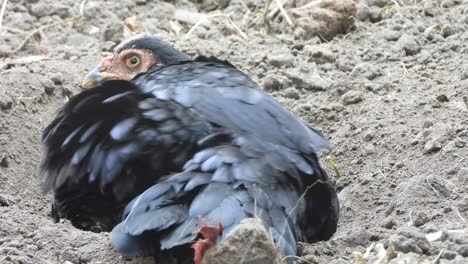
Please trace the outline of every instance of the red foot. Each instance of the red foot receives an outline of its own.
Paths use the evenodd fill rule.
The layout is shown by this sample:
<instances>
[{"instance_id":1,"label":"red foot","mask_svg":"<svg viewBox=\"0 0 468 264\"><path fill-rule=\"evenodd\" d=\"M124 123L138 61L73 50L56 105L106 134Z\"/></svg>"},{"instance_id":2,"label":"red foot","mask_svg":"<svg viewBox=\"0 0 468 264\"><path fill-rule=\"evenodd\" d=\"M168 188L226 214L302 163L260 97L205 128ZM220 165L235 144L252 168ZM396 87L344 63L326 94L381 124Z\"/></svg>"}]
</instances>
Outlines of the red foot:
<instances>
[{"instance_id":1,"label":"red foot","mask_svg":"<svg viewBox=\"0 0 468 264\"><path fill-rule=\"evenodd\" d=\"M191 246L194 250L194 260L195 264L201 264L204 255L209 248L216 243L220 234L224 231L222 225L219 221L217 227L207 225L203 217L200 216L199 219L200 224L200 228L193 232L195 234L201 234L204 238L197 241Z\"/></svg>"}]
</instances>

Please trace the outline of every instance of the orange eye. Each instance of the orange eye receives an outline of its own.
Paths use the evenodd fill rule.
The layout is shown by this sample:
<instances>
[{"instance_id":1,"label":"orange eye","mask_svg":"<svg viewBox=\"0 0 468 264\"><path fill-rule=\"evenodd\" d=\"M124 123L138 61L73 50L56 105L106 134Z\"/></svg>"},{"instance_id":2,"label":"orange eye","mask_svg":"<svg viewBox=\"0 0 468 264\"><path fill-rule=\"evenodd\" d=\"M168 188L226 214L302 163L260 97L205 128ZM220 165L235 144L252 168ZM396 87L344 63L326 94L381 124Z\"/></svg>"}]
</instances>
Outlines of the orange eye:
<instances>
[{"instance_id":1,"label":"orange eye","mask_svg":"<svg viewBox=\"0 0 468 264\"><path fill-rule=\"evenodd\" d=\"M138 67L140 65L141 61L140 57L136 55L133 55L126 59L126 63L127 67L132 68Z\"/></svg>"}]
</instances>

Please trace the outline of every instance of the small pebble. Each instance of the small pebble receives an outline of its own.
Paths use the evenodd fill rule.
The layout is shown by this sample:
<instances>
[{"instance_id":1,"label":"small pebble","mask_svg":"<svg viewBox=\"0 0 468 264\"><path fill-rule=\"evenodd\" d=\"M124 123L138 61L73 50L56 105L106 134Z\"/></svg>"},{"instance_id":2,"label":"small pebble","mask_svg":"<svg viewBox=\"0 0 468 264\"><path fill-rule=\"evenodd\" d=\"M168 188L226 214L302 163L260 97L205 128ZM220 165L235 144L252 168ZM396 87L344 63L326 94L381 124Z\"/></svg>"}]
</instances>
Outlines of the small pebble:
<instances>
[{"instance_id":1,"label":"small pebble","mask_svg":"<svg viewBox=\"0 0 468 264\"><path fill-rule=\"evenodd\" d=\"M460 170L461 169L457 166L450 168L447 172L448 175L453 175L457 174Z\"/></svg>"},{"instance_id":2,"label":"small pebble","mask_svg":"<svg viewBox=\"0 0 468 264\"><path fill-rule=\"evenodd\" d=\"M305 89L311 91L322 91L327 89L330 85L327 81L322 78L317 72L313 74L299 74L296 72L291 72L287 73L287 78L291 81L294 86L300 88Z\"/></svg>"},{"instance_id":3,"label":"small pebble","mask_svg":"<svg viewBox=\"0 0 468 264\"><path fill-rule=\"evenodd\" d=\"M70 12L70 8L65 5L59 3L51 5L51 4L46 3L42 2L38 2L38 3L32 5L31 8L31 14L37 17L43 17L53 15L58 15L62 18L66 17L68 16Z\"/></svg>"},{"instance_id":4,"label":"small pebble","mask_svg":"<svg viewBox=\"0 0 468 264\"><path fill-rule=\"evenodd\" d=\"M373 66L373 65L366 63L362 63L355 66L353 72L352 70L352 75L355 76L360 76L364 77L369 80L373 80L379 76L383 75L382 74L381 70L376 67Z\"/></svg>"},{"instance_id":5,"label":"small pebble","mask_svg":"<svg viewBox=\"0 0 468 264\"><path fill-rule=\"evenodd\" d=\"M448 213L452 211L452 208L448 207L446 207L443 209L443 213Z\"/></svg>"},{"instance_id":6,"label":"small pebble","mask_svg":"<svg viewBox=\"0 0 468 264\"><path fill-rule=\"evenodd\" d=\"M293 54L289 52L282 52L284 53L274 54L269 57L269 63L273 66L278 68L285 67L290 67L294 65L294 62L295 58Z\"/></svg>"},{"instance_id":7,"label":"small pebble","mask_svg":"<svg viewBox=\"0 0 468 264\"><path fill-rule=\"evenodd\" d=\"M458 254L457 252L449 250L444 250L444 251L441 256L441 259L453 260Z\"/></svg>"},{"instance_id":8,"label":"small pebble","mask_svg":"<svg viewBox=\"0 0 468 264\"><path fill-rule=\"evenodd\" d=\"M373 6L368 9L368 17L370 22L374 23L378 22L382 20L382 14L379 7L377 7Z\"/></svg>"},{"instance_id":9,"label":"small pebble","mask_svg":"<svg viewBox=\"0 0 468 264\"><path fill-rule=\"evenodd\" d=\"M392 3L392 0L369 0L367 1L369 6L376 6L382 8Z\"/></svg>"},{"instance_id":10,"label":"small pebble","mask_svg":"<svg viewBox=\"0 0 468 264\"><path fill-rule=\"evenodd\" d=\"M430 249L430 245L428 241L425 236L421 233L413 229L407 228L405 227L396 234L391 235L389 238L389 243L394 246L396 250L400 251L405 253L412 252L419 254L423 254Z\"/></svg>"},{"instance_id":11,"label":"small pebble","mask_svg":"<svg viewBox=\"0 0 468 264\"><path fill-rule=\"evenodd\" d=\"M345 110L345 109L344 105L340 104L341 103L337 103L332 105L332 109L337 112L341 112Z\"/></svg>"},{"instance_id":12,"label":"small pebble","mask_svg":"<svg viewBox=\"0 0 468 264\"><path fill-rule=\"evenodd\" d=\"M466 258L467 256L468 258L468 244L463 244L458 246L456 252L457 250L457 253Z\"/></svg>"},{"instance_id":13,"label":"small pebble","mask_svg":"<svg viewBox=\"0 0 468 264\"><path fill-rule=\"evenodd\" d=\"M274 91L282 89L280 81L273 75L267 75L263 80L263 87L268 91Z\"/></svg>"},{"instance_id":14,"label":"small pebble","mask_svg":"<svg viewBox=\"0 0 468 264\"><path fill-rule=\"evenodd\" d=\"M357 91L349 91L343 95L342 96L342 101L344 105L347 105L356 104L363 101L363 97L361 92Z\"/></svg>"},{"instance_id":15,"label":"small pebble","mask_svg":"<svg viewBox=\"0 0 468 264\"><path fill-rule=\"evenodd\" d=\"M336 59L335 58L334 54L328 49L321 46L315 45L305 45L304 50L309 57L308 61L312 62L316 62L318 64L330 63L334 63Z\"/></svg>"},{"instance_id":16,"label":"small pebble","mask_svg":"<svg viewBox=\"0 0 468 264\"><path fill-rule=\"evenodd\" d=\"M10 199L11 198L5 195L0 195L0 206L9 206L14 202ZM1 245L2 245L1 241L0 244Z\"/></svg>"},{"instance_id":17,"label":"small pebble","mask_svg":"<svg viewBox=\"0 0 468 264\"><path fill-rule=\"evenodd\" d=\"M299 98L300 100L300 95L298 91L295 88L291 87L286 89L285 89L283 94L286 98L290 98L298 100Z\"/></svg>"},{"instance_id":18,"label":"small pebble","mask_svg":"<svg viewBox=\"0 0 468 264\"><path fill-rule=\"evenodd\" d=\"M13 49L9 46L4 44L0 44L0 57L6 56L10 54Z\"/></svg>"},{"instance_id":19,"label":"small pebble","mask_svg":"<svg viewBox=\"0 0 468 264\"><path fill-rule=\"evenodd\" d=\"M423 126L423 128L428 128L432 126L433 124L433 122L429 120L425 120L427 121L424 121Z\"/></svg>"},{"instance_id":20,"label":"small pebble","mask_svg":"<svg viewBox=\"0 0 468 264\"><path fill-rule=\"evenodd\" d=\"M444 8L449 8L455 6L456 4L455 0L442 0L440 6Z\"/></svg>"},{"instance_id":21,"label":"small pebble","mask_svg":"<svg viewBox=\"0 0 468 264\"><path fill-rule=\"evenodd\" d=\"M12 98L7 95L4 95L0 96L0 108L3 110L7 110L11 108L13 104L13 102Z\"/></svg>"},{"instance_id":22,"label":"small pebble","mask_svg":"<svg viewBox=\"0 0 468 264\"><path fill-rule=\"evenodd\" d=\"M448 95L442 94L440 94L436 96L436 100L441 103L449 102L449 100L447 96Z\"/></svg>"},{"instance_id":23,"label":"small pebble","mask_svg":"<svg viewBox=\"0 0 468 264\"><path fill-rule=\"evenodd\" d=\"M112 52L115 46L117 45L116 42L112 41L106 41L103 45L102 43L101 50L104 51Z\"/></svg>"},{"instance_id":24,"label":"small pebble","mask_svg":"<svg viewBox=\"0 0 468 264\"><path fill-rule=\"evenodd\" d=\"M422 64L426 64L432 61L433 60L432 55L429 51L425 50L422 50L418 55L418 63Z\"/></svg>"},{"instance_id":25,"label":"small pebble","mask_svg":"<svg viewBox=\"0 0 468 264\"><path fill-rule=\"evenodd\" d=\"M0 161L0 166L3 167L9 167L9 161L7 157L5 156L3 156Z\"/></svg>"},{"instance_id":26,"label":"small pebble","mask_svg":"<svg viewBox=\"0 0 468 264\"><path fill-rule=\"evenodd\" d=\"M44 92L48 95L52 95L55 89L54 82L49 79L45 79L41 81L42 85L44 88Z\"/></svg>"},{"instance_id":27,"label":"small pebble","mask_svg":"<svg viewBox=\"0 0 468 264\"><path fill-rule=\"evenodd\" d=\"M468 211L468 197L465 197L465 198L461 200L458 204L458 209L460 212L464 212Z\"/></svg>"},{"instance_id":28,"label":"small pebble","mask_svg":"<svg viewBox=\"0 0 468 264\"><path fill-rule=\"evenodd\" d=\"M431 140L427 142L424 147L424 153L426 154L434 152L440 150L442 148L442 144L437 140Z\"/></svg>"},{"instance_id":29,"label":"small pebble","mask_svg":"<svg viewBox=\"0 0 468 264\"><path fill-rule=\"evenodd\" d=\"M366 133L363 138L364 141L367 142L371 141L374 137L374 133L371 131L370 131Z\"/></svg>"},{"instance_id":30,"label":"small pebble","mask_svg":"<svg viewBox=\"0 0 468 264\"><path fill-rule=\"evenodd\" d=\"M408 56L410 56L418 54L420 52L421 48L419 44L413 36L408 35L404 34L406 35L402 35L399 40L398 43L400 47L405 53Z\"/></svg>"},{"instance_id":31,"label":"small pebble","mask_svg":"<svg viewBox=\"0 0 468 264\"><path fill-rule=\"evenodd\" d=\"M103 37L104 41L108 42L109 41L116 43L120 42L120 40L124 38L123 33L123 25L120 23L109 23L105 28L103 32Z\"/></svg>"},{"instance_id":32,"label":"small pebble","mask_svg":"<svg viewBox=\"0 0 468 264\"><path fill-rule=\"evenodd\" d=\"M423 212L418 212L414 214L413 215L413 225L417 227L419 227L423 225L429 221L430 220L428 216Z\"/></svg>"},{"instance_id":33,"label":"small pebble","mask_svg":"<svg viewBox=\"0 0 468 264\"><path fill-rule=\"evenodd\" d=\"M359 4L357 6L357 17L359 21L366 21L368 19L369 15L369 7L364 4L363 5L360 1Z\"/></svg>"},{"instance_id":34,"label":"small pebble","mask_svg":"<svg viewBox=\"0 0 468 264\"><path fill-rule=\"evenodd\" d=\"M392 229L396 224L395 220L392 218L388 218L383 221L382 226L383 227L387 229Z\"/></svg>"},{"instance_id":35,"label":"small pebble","mask_svg":"<svg viewBox=\"0 0 468 264\"><path fill-rule=\"evenodd\" d=\"M454 34L455 34L455 30L449 25L443 25L442 28L442 34L445 38L450 36Z\"/></svg>"},{"instance_id":36,"label":"small pebble","mask_svg":"<svg viewBox=\"0 0 468 264\"><path fill-rule=\"evenodd\" d=\"M388 41L396 41L401 37L401 33L397 31L391 30L387 30L382 33L383 38Z\"/></svg>"}]
</instances>

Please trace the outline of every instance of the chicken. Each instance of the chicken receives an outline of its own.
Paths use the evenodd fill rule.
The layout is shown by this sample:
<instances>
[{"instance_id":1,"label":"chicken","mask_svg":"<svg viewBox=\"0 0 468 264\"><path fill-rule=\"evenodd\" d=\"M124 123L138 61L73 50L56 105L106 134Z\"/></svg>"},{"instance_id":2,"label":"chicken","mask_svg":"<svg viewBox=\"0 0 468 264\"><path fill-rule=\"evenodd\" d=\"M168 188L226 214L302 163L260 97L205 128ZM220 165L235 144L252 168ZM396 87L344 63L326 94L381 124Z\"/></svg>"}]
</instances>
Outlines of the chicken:
<instances>
[{"instance_id":1,"label":"chicken","mask_svg":"<svg viewBox=\"0 0 468 264\"><path fill-rule=\"evenodd\" d=\"M309 127L260 89L257 84L231 64L212 58L200 57L194 60L183 60L152 66L130 80L112 75L106 80L103 66L98 68L99 74L91 73L86 79L100 78L93 86L71 99L44 133L44 141L48 151L44 162L45 185L55 192L64 186L78 186L72 196L82 196L95 205L103 202L104 194L126 198L136 195L125 207L121 221L112 231L112 240L117 250L125 255L137 256L173 254L181 264L188 260L200 262L206 249L218 240L223 240L229 236L229 232L244 219L254 217L261 219L282 253L287 256L296 256L296 241L313 242L328 239L335 232L339 214L339 204L333 185L320 165L316 153L332 148L319 132ZM63 191L62 199L69 199L67 191ZM81 208L78 204L66 204L68 209L74 206ZM94 197L89 196L90 189L95 193ZM138 46L138 39L132 44Z\"/></svg>"}]
</instances>

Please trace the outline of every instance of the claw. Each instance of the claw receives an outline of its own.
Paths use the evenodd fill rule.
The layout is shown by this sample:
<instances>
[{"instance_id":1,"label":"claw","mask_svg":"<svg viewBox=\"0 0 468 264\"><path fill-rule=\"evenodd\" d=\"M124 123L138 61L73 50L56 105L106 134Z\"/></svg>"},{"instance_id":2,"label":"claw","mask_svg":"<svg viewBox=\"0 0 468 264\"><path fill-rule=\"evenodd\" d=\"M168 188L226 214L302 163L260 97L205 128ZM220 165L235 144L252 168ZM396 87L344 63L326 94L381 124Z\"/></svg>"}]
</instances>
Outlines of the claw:
<instances>
[{"instance_id":1,"label":"claw","mask_svg":"<svg viewBox=\"0 0 468 264\"><path fill-rule=\"evenodd\" d=\"M204 238L194 242L192 246L191 246L194 250L194 260L195 264L201 264L203 257L206 252L211 246L215 244L218 239L219 235L221 235L223 231L223 227L220 221L216 219L217 225L216 227L208 225L203 217L199 215L198 219L200 223L200 227L192 233L195 234L201 234Z\"/></svg>"}]
</instances>

